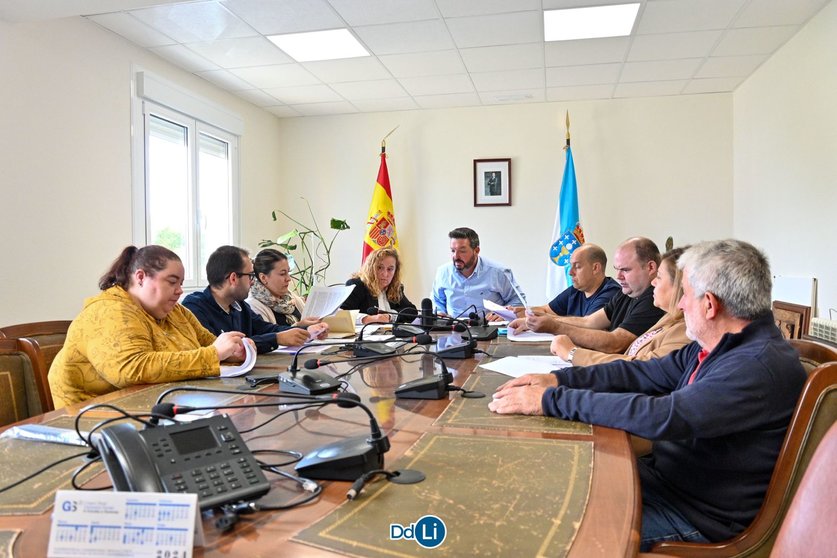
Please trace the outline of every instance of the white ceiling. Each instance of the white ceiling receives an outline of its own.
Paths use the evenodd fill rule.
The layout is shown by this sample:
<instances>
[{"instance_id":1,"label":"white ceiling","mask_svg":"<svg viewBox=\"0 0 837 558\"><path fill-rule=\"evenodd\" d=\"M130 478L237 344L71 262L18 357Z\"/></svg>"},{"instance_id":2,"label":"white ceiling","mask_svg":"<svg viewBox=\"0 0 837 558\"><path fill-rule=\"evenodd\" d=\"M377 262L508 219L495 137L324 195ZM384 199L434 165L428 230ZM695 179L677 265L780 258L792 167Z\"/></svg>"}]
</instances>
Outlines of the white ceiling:
<instances>
[{"instance_id":1,"label":"white ceiling","mask_svg":"<svg viewBox=\"0 0 837 558\"><path fill-rule=\"evenodd\" d=\"M0 19L14 22L80 15L187 70L281 117L535 102L687 94L732 91L815 15L830 0L643 0L631 36L546 43L543 39L543 9L626 3L631 0L236 0L190 1L162 0L66 0L40 3L29 0L0 0ZM363 58L297 63L266 39L266 35L337 28L348 27L373 56Z\"/></svg>"}]
</instances>

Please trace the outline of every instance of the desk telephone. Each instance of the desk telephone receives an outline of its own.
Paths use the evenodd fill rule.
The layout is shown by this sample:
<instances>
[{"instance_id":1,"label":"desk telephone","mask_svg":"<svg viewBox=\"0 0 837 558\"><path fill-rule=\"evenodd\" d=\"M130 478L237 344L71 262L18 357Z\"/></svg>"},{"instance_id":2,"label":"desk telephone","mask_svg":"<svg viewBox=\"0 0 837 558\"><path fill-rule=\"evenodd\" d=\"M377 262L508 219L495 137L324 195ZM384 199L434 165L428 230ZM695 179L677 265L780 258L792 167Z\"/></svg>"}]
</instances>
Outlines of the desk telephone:
<instances>
[{"instance_id":1,"label":"desk telephone","mask_svg":"<svg viewBox=\"0 0 837 558\"><path fill-rule=\"evenodd\" d=\"M200 509L206 509L232 502L256 499L269 491L270 486L254 457L244 443L228 415L218 415L189 422L138 430L132 424L121 423L103 429L95 442L116 491L172 492L197 493Z\"/></svg>"}]
</instances>

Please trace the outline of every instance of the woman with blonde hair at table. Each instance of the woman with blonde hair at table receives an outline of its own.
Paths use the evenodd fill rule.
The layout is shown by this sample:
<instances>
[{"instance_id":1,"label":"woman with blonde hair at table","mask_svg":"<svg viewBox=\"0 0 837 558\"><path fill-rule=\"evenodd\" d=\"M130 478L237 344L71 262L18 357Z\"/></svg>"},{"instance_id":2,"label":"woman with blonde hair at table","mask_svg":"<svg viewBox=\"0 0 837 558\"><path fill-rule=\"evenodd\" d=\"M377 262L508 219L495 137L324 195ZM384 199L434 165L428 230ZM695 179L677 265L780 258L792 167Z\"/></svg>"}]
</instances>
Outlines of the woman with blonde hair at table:
<instances>
[{"instance_id":1,"label":"woman with blonde hair at table","mask_svg":"<svg viewBox=\"0 0 837 558\"><path fill-rule=\"evenodd\" d=\"M359 272L350 279L346 281L346 285L353 285L355 288L340 308L348 310L360 310L360 323L381 322L387 323L395 321L393 314L381 313L374 315L366 315L367 310L372 307L391 312L398 312L408 308L415 310L415 305L406 297L401 279L401 261L398 251L393 248L382 248L369 253Z\"/></svg>"},{"instance_id":2,"label":"woman with blonde hair at table","mask_svg":"<svg viewBox=\"0 0 837 558\"><path fill-rule=\"evenodd\" d=\"M656 278L651 282L654 288L653 297L654 305L661 309L666 310L666 314L646 332L638 337L634 341L623 354L610 354L578 347L565 335L558 335L552 340L551 353L569 361L575 366L584 366L620 360L648 360L661 357L682 347L691 342L686 333L686 326L682 311L677 307L683 293L682 284L682 272L677 267L677 259L689 246L669 250L662 257Z\"/></svg>"},{"instance_id":3,"label":"woman with blonde hair at table","mask_svg":"<svg viewBox=\"0 0 837 558\"><path fill-rule=\"evenodd\" d=\"M185 272L179 256L165 247L153 245L140 248L130 246L124 249L99 282L101 293L86 300L82 311L70 325L64 345L52 363L48 377L56 409L133 385L159 383L220 375L220 361L231 357L240 360L244 357L244 335L239 332L226 332L217 337L205 329L190 311L179 304Z\"/></svg>"}]
</instances>

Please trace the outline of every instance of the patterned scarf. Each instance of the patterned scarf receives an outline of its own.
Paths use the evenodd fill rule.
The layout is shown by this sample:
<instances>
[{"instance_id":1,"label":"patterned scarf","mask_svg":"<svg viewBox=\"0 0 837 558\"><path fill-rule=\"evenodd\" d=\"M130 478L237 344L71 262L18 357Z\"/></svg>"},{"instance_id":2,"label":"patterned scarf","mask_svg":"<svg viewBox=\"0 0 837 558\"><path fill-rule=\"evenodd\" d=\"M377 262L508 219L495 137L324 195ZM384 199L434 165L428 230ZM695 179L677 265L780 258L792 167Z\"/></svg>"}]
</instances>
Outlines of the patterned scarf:
<instances>
[{"instance_id":1,"label":"patterned scarf","mask_svg":"<svg viewBox=\"0 0 837 558\"><path fill-rule=\"evenodd\" d=\"M293 325L298 321L294 313L297 309L290 294L286 294L279 298L276 297L258 280L252 283L250 293L253 298L264 304L277 313L284 315L286 320L289 325Z\"/></svg>"}]
</instances>

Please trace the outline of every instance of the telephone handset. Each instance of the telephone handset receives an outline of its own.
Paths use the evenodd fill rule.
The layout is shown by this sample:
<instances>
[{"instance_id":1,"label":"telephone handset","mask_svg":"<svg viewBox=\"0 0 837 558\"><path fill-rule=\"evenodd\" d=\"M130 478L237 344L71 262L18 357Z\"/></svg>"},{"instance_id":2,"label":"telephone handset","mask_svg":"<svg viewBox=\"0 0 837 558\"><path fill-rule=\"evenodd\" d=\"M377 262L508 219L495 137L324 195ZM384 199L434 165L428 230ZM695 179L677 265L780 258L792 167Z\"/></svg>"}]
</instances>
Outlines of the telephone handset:
<instances>
[{"instance_id":1,"label":"telephone handset","mask_svg":"<svg viewBox=\"0 0 837 558\"><path fill-rule=\"evenodd\" d=\"M132 424L121 423L103 429L94 442L100 454L116 491L171 492L196 493L202 510L227 503L258 498L268 492L270 486L259 466L227 415L218 415L185 423L178 423L138 431Z\"/></svg>"}]
</instances>

